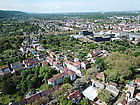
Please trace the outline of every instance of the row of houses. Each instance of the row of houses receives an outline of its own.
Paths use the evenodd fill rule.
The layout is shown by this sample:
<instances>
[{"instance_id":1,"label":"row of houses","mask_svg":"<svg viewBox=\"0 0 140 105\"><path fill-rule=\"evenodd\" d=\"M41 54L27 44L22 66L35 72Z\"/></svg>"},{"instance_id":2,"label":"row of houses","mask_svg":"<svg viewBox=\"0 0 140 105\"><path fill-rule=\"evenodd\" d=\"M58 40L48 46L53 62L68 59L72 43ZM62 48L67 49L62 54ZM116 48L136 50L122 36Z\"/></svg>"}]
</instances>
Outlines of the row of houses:
<instances>
[{"instance_id":1,"label":"row of houses","mask_svg":"<svg viewBox=\"0 0 140 105\"><path fill-rule=\"evenodd\" d=\"M66 71L65 72L54 75L53 77L48 80L48 84L52 84L50 85L55 86L63 83L65 78L67 77L68 78L72 81L76 80L76 76L75 72L74 72L70 70Z\"/></svg>"},{"instance_id":2,"label":"row of houses","mask_svg":"<svg viewBox=\"0 0 140 105\"><path fill-rule=\"evenodd\" d=\"M88 54L87 57L87 61L82 62L78 61L80 60L75 58L74 61L67 60L69 59L62 53L58 54L57 52L57 54L54 52L48 51L48 55L50 56L47 56L46 60L41 63L44 64L44 63L49 65L53 67L55 69L59 71L60 73L55 75L51 78L48 80L48 84L52 84L54 86L58 85L64 82L64 78L66 77L70 77L68 78L73 81L74 80L76 79L76 75L81 76L82 76L82 74L81 70L87 69L88 68L88 64L91 63L95 63L96 59L96 57L106 57L108 53L107 51L103 50L96 50L91 53L93 54ZM94 58L94 62L93 60Z\"/></svg>"},{"instance_id":3,"label":"row of houses","mask_svg":"<svg viewBox=\"0 0 140 105\"><path fill-rule=\"evenodd\" d=\"M41 54L41 53L39 52L43 50L44 52L44 48L39 44L39 41L37 37L32 37L28 38L24 39L24 40L22 44L22 47L18 50L22 53L20 54L25 54L25 55L29 53L31 53L33 57L31 58L26 59L20 62L16 62L14 63L1 66L0 67L0 75L4 75L9 73L13 73L20 70L27 69L38 66L38 65L42 64L41 60L42 61L46 59L46 56Z\"/></svg>"},{"instance_id":4,"label":"row of houses","mask_svg":"<svg viewBox=\"0 0 140 105\"><path fill-rule=\"evenodd\" d=\"M25 99L18 102L15 102L11 104L14 105L23 105L30 104L36 101L37 99L39 102L40 98L49 96L50 95L54 92L58 90L59 90L60 87L59 86L55 86L57 87L53 87L52 89L45 90L32 95L26 98Z\"/></svg>"}]
</instances>

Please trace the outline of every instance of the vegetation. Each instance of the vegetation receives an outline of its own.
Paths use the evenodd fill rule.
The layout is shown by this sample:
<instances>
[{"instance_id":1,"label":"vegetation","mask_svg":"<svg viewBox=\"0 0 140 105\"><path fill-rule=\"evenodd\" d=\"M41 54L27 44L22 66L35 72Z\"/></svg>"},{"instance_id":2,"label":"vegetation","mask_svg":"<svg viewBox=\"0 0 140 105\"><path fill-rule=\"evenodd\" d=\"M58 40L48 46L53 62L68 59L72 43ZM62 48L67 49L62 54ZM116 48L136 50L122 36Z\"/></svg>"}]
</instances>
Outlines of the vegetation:
<instances>
[{"instance_id":1,"label":"vegetation","mask_svg":"<svg viewBox=\"0 0 140 105\"><path fill-rule=\"evenodd\" d=\"M21 55L19 49L21 46L21 44L26 37L32 35L38 35L41 44L47 49L57 52L63 52L67 56L69 60L74 60L74 58L79 58L80 61L84 61L87 60L87 54L92 52L92 51L97 49L106 50L109 52L109 56L105 58L101 57L96 57L96 61L95 64L90 64L91 68L87 70L83 70L82 73L85 74L85 77L79 78L72 84L69 78L64 78L64 84L60 85L60 89L52 93L50 97L43 97L32 104L32 105L47 104L50 100L55 99L57 100L57 104L62 105L72 105L72 101L66 99L69 93L74 89L82 89L88 87L87 80L89 77L95 79L95 72L104 72L106 77L106 82L112 81L122 86L138 77L140 78L140 71L137 69L140 68L140 43L136 44L136 45L126 40L119 40L107 42L95 43L91 43L80 41L82 40L74 39L73 37L61 35L43 36L47 33L55 31L60 32L60 30L56 27L62 26L66 26L62 23L57 22L55 26L52 22L47 26L45 22L49 20L64 20L71 19L76 16L76 19L85 19L85 20L89 19L89 22L94 22L94 24L98 26L102 25L103 27L96 30L105 29L105 24L113 24L112 22L109 22L108 16L125 16L125 15L129 16L133 15L136 16L140 13L134 14L136 13L120 13L122 12L116 13L112 12L108 13L91 13L57 14L29 14L17 11L0 11L0 66L7 64L16 63L14 62L22 61L29 57L33 57L31 54ZM11 102L18 101L24 98L25 95L29 92L36 93L36 90L52 89L52 85L48 85L47 81L55 74L59 73L48 66L43 67L38 67L30 69L27 69L19 71L14 74L9 74L3 77L0 77L0 92L2 92L0 95L0 101L2 105ZM113 100L113 96L109 92L105 90L98 90L98 98L105 102L109 105L112 100ZM89 105L89 99L83 98L79 104L82 105ZM115 25L123 20L114 20ZM130 20L126 19L125 22L128 23L129 21L134 22L136 20ZM48 54L45 51L40 53ZM108 29L112 29L110 26ZM75 29L77 27L72 27ZM63 61L60 63L63 64ZM98 21L95 19L99 19Z\"/></svg>"},{"instance_id":2,"label":"vegetation","mask_svg":"<svg viewBox=\"0 0 140 105\"><path fill-rule=\"evenodd\" d=\"M13 101L18 101L24 97L28 92L35 92L36 89L40 89L40 88L44 90L45 89L47 89L52 88L50 86L44 87L40 85L43 85L46 81L47 83L46 79L48 79L52 77L52 75L56 74L58 72L53 72L53 71L50 67L46 66L42 67L33 68L29 70L22 70L19 72L15 74L11 75L10 75L7 77L2 78L0 82L0 89L2 93L2 97L1 95L0 99L2 103L7 103L11 101L7 98L7 100L3 100L3 98L7 96L12 97L11 99L15 100ZM46 78L46 74L49 74L49 77Z\"/></svg>"},{"instance_id":3,"label":"vegetation","mask_svg":"<svg viewBox=\"0 0 140 105\"><path fill-rule=\"evenodd\" d=\"M130 80L135 78L135 75L134 74L140 75L138 73L138 71L136 71L136 68L140 67L140 56L137 57L128 55L127 54L123 54L116 52L115 53L111 53L111 55L110 56L106 58L105 63L106 61L108 68L107 66L107 70L104 71L107 76L108 81L113 81L118 83L121 82L119 83L124 83L126 79L127 80Z\"/></svg>"},{"instance_id":4,"label":"vegetation","mask_svg":"<svg viewBox=\"0 0 140 105\"><path fill-rule=\"evenodd\" d=\"M98 99L99 99L104 102L108 104L109 105L110 105L113 99L113 97L108 91L104 90L98 90L98 97L97 95Z\"/></svg>"}]
</instances>

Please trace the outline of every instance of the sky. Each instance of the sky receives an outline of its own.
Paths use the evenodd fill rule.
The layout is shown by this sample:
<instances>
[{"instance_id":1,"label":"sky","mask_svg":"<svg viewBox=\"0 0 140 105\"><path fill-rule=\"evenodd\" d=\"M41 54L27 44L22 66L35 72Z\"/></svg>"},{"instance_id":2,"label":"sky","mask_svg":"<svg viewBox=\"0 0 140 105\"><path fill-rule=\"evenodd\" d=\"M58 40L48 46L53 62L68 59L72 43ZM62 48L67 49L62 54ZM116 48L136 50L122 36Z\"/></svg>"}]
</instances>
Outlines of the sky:
<instances>
[{"instance_id":1,"label":"sky","mask_svg":"<svg viewBox=\"0 0 140 105\"><path fill-rule=\"evenodd\" d=\"M17 10L25 12L36 13L60 13L77 12L98 12L115 11L127 11L140 10L140 0L0 0L0 10Z\"/></svg>"}]
</instances>

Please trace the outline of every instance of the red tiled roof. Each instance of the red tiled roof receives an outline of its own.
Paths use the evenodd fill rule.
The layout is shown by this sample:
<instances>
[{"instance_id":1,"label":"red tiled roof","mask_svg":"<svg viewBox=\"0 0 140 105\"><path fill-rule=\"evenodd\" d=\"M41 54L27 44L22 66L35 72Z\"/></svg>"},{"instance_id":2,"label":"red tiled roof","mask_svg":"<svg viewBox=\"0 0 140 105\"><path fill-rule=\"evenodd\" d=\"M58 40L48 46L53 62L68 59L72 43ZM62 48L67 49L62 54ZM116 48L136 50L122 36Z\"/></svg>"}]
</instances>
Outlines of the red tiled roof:
<instances>
[{"instance_id":1,"label":"red tiled roof","mask_svg":"<svg viewBox=\"0 0 140 105\"><path fill-rule=\"evenodd\" d=\"M140 93L137 93L136 96L140 96Z\"/></svg>"},{"instance_id":2,"label":"red tiled roof","mask_svg":"<svg viewBox=\"0 0 140 105\"><path fill-rule=\"evenodd\" d=\"M25 59L24 62L27 63L33 63L38 62L38 59L36 58L28 58L30 59Z\"/></svg>"},{"instance_id":3,"label":"red tiled roof","mask_svg":"<svg viewBox=\"0 0 140 105\"><path fill-rule=\"evenodd\" d=\"M136 78L135 81L136 83L140 83L140 78Z\"/></svg>"},{"instance_id":4,"label":"red tiled roof","mask_svg":"<svg viewBox=\"0 0 140 105\"><path fill-rule=\"evenodd\" d=\"M59 79L64 77L66 75L74 75L76 73L70 70L67 71L65 71L65 72L54 75L54 76L47 81L52 82L53 82Z\"/></svg>"},{"instance_id":5,"label":"red tiled roof","mask_svg":"<svg viewBox=\"0 0 140 105\"><path fill-rule=\"evenodd\" d=\"M47 81L52 82L53 82L65 76L64 73L60 73L55 75Z\"/></svg>"},{"instance_id":6,"label":"red tiled roof","mask_svg":"<svg viewBox=\"0 0 140 105\"><path fill-rule=\"evenodd\" d=\"M53 58L49 57L47 57L48 61L51 62L55 61Z\"/></svg>"},{"instance_id":7,"label":"red tiled roof","mask_svg":"<svg viewBox=\"0 0 140 105\"><path fill-rule=\"evenodd\" d=\"M66 61L64 62L72 65L75 66L80 66L81 64L79 61L75 62L70 61Z\"/></svg>"},{"instance_id":8,"label":"red tiled roof","mask_svg":"<svg viewBox=\"0 0 140 105\"><path fill-rule=\"evenodd\" d=\"M88 61L84 61L85 65L86 64L90 63Z\"/></svg>"},{"instance_id":9,"label":"red tiled roof","mask_svg":"<svg viewBox=\"0 0 140 105\"><path fill-rule=\"evenodd\" d=\"M76 99L81 97L81 94L79 90L75 90L75 91L69 94L68 99L74 99L72 98Z\"/></svg>"},{"instance_id":10,"label":"red tiled roof","mask_svg":"<svg viewBox=\"0 0 140 105\"><path fill-rule=\"evenodd\" d=\"M48 65L48 63L49 62L45 61L41 63L44 65Z\"/></svg>"},{"instance_id":11,"label":"red tiled roof","mask_svg":"<svg viewBox=\"0 0 140 105\"><path fill-rule=\"evenodd\" d=\"M4 66L0 66L0 69L10 68L9 67L8 65L2 65Z\"/></svg>"}]
</instances>

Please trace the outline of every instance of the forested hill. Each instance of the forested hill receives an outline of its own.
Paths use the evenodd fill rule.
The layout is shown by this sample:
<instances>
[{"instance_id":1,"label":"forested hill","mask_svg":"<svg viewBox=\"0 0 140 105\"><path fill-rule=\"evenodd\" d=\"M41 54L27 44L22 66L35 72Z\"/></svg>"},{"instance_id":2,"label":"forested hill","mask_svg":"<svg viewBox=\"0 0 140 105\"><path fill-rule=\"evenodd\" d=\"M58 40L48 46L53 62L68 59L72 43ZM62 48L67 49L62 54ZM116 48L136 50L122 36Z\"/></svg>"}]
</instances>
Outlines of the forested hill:
<instances>
[{"instance_id":1,"label":"forested hill","mask_svg":"<svg viewBox=\"0 0 140 105\"><path fill-rule=\"evenodd\" d=\"M24 16L28 14L20 11L8 11L0 10L0 19L7 19L17 17Z\"/></svg>"}]
</instances>

